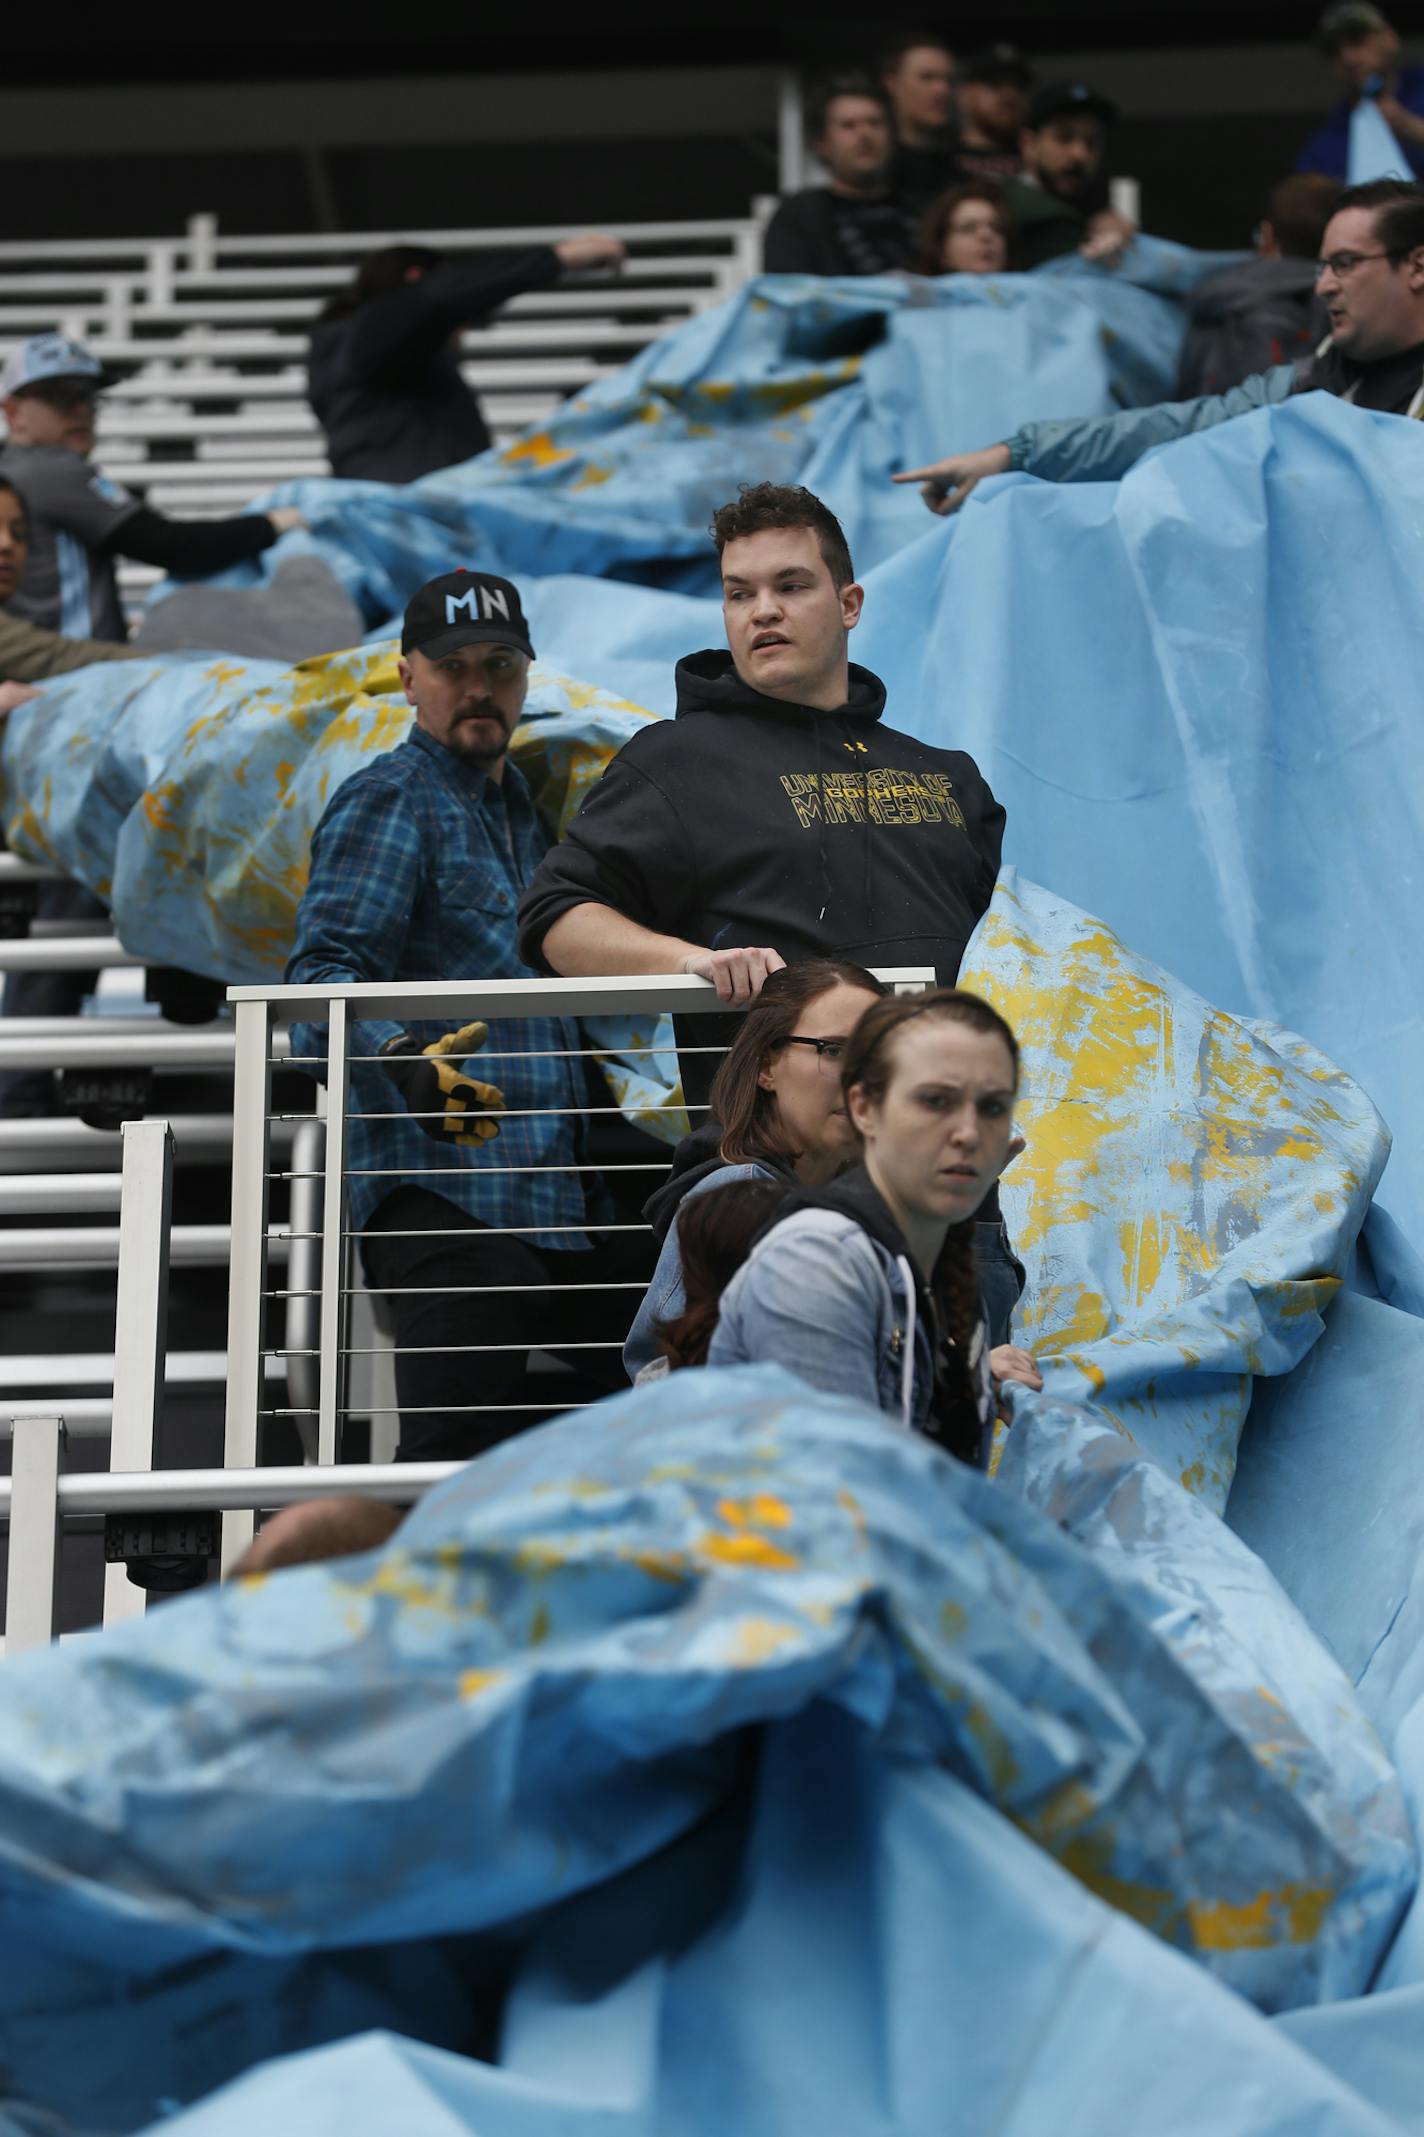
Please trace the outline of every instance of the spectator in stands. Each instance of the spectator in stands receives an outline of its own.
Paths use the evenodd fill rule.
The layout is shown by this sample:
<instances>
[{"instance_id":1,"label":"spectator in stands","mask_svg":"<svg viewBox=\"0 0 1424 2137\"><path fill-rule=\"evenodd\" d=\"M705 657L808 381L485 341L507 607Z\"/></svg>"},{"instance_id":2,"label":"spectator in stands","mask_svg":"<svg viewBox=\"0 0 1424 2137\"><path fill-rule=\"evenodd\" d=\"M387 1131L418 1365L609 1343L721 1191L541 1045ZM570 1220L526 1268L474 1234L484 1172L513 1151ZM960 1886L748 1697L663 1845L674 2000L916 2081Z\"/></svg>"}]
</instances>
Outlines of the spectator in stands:
<instances>
[{"instance_id":1,"label":"spectator in stands","mask_svg":"<svg viewBox=\"0 0 1424 2137\"><path fill-rule=\"evenodd\" d=\"M92 465L97 405L106 380L102 365L79 343L53 332L33 337L13 352L0 371L0 399L9 433L0 455L0 473L17 484L27 502L30 545L28 568L10 605L23 620L70 637L120 642L128 635L115 579L114 558L121 555L181 575L205 576L257 555L302 521L289 507L216 521L179 522L158 514Z\"/></svg>"},{"instance_id":2,"label":"spectator in stands","mask_svg":"<svg viewBox=\"0 0 1424 2137\"><path fill-rule=\"evenodd\" d=\"M955 511L985 477L1019 470L1053 481L1111 480L1122 475L1149 449L1306 391L1322 390L1374 411L1424 418L1424 186L1386 178L1345 190L1326 230L1316 285L1329 317L1330 341L1321 354L1256 374L1226 393L1088 419L1029 423L1004 442L897 475L894 481L922 483L925 502L939 514Z\"/></svg>"},{"instance_id":3,"label":"spectator in stands","mask_svg":"<svg viewBox=\"0 0 1424 2137\"><path fill-rule=\"evenodd\" d=\"M1345 182L1349 174L1350 117L1362 96L1374 95L1380 114L1393 133L1416 178L1424 179L1424 66L1400 67L1400 38L1379 9L1363 0L1346 0L1327 9L1319 24L1317 41L1348 93L1302 150L1297 167Z\"/></svg>"},{"instance_id":4,"label":"spectator in stands","mask_svg":"<svg viewBox=\"0 0 1424 2137\"><path fill-rule=\"evenodd\" d=\"M93 663L132 657L128 646L89 639L72 639L37 628L9 612L7 605L23 580L29 557L28 517L22 495L9 480L0 475L0 693ZM0 694L0 711L7 711L24 699ZM24 697L35 694L25 689Z\"/></svg>"},{"instance_id":5,"label":"spectator in stands","mask_svg":"<svg viewBox=\"0 0 1424 2137\"><path fill-rule=\"evenodd\" d=\"M832 955L868 965L925 964L951 982L997 877L1005 815L971 758L882 726L886 692L876 676L849 661L848 642L863 605L842 528L823 503L806 490L766 483L746 489L713 516L729 650L696 652L677 665L677 719L648 725L616 755L534 877L520 908L521 954L564 974L694 973L712 982L724 1004L743 1008L787 961ZM733 1041L736 1021L700 1015L680 1036L687 1047ZM695 1105L710 1095L701 1055L683 1055L684 1088Z\"/></svg>"},{"instance_id":6,"label":"spectator in stands","mask_svg":"<svg viewBox=\"0 0 1424 2137\"><path fill-rule=\"evenodd\" d=\"M1135 234L1133 226L1107 205L1107 185L1104 167L1108 132L1117 118L1115 105L1083 83L1056 83L1040 89L1031 100L1022 139L1023 174L1006 186L1014 255L1021 267L1032 268L1075 251L1104 263L1116 259Z\"/></svg>"},{"instance_id":7,"label":"spectator in stands","mask_svg":"<svg viewBox=\"0 0 1424 2137\"><path fill-rule=\"evenodd\" d=\"M1003 272L1008 264L1008 212L1003 188L991 180L970 180L949 189L930 207L921 226L913 267L919 273L935 276L951 273L987 274Z\"/></svg>"},{"instance_id":8,"label":"spectator in stands","mask_svg":"<svg viewBox=\"0 0 1424 2137\"><path fill-rule=\"evenodd\" d=\"M1010 1156L1019 1053L1011 1030L988 1004L956 989L888 999L867 1009L843 1054L839 1080L849 1119L863 1146L863 1166L830 1185L790 1194L727 1287L707 1353L709 1366L776 1362L816 1388L886 1411L904 1428L922 1431L967 1463L986 1464L996 1411L989 1331L977 1282L972 1225ZM1030 1354L1014 1350L1004 1377L1035 1387L1043 1384Z\"/></svg>"},{"instance_id":9,"label":"spectator in stands","mask_svg":"<svg viewBox=\"0 0 1424 2137\"><path fill-rule=\"evenodd\" d=\"M679 1316L685 1303L677 1215L686 1198L735 1181L778 1180L786 1186L825 1184L850 1161L856 1148L840 1094L839 1063L847 1038L862 1012L886 990L865 967L834 957L813 957L773 972L749 1009L711 1086L711 1118L682 1140L669 1179L654 1191L643 1210L660 1248L657 1267L624 1346L624 1364L630 1378L657 1356L656 1326Z\"/></svg>"},{"instance_id":10,"label":"spectator in stands","mask_svg":"<svg viewBox=\"0 0 1424 2137\"><path fill-rule=\"evenodd\" d=\"M482 323L513 297L553 284L563 272L619 267L627 254L622 242L609 236L587 234L517 253L494 253L453 261L427 246L403 244L384 248L364 260L349 287L329 302L312 332L308 364L309 399L325 435L332 471L336 476L401 484L468 460L490 448L491 438L475 395L459 368L461 331Z\"/></svg>"},{"instance_id":11,"label":"spectator in stands","mask_svg":"<svg viewBox=\"0 0 1424 2137\"><path fill-rule=\"evenodd\" d=\"M1221 392L1274 365L1304 357L1316 348L1329 327L1325 310L1316 293L1317 263L1326 230L1342 190L1335 180L1313 173L1296 173L1274 187L1255 235L1255 257L1207 278L1190 292L1190 319L1179 363L1177 394L1180 399Z\"/></svg>"},{"instance_id":12,"label":"spectator in stands","mask_svg":"<svg viewBox=\"0 0 1424 2137\"><path fill-rule=\"evenodd\" d=\"M907 266L915 240L916 218L890 191L889 171L893 145L889 112L884 97L867 79L843 78L829 83L816 97L811 112L811 147L828 174L829 184L804 189L781 202L766 230L762 262L767 272L830 275L884 274Z\"/></svg>"},{"instance_id":13,"label":"spectator in stands","mask_svg":"<svg viewBox=\"0 0 1424 2137\"><path fill-rule=\"evenodd\" d=\"M940 34L914 28L896 35L882 50L879 62L880 80L890 102L894 123L895 151L891 169L892 190L916 215L923 213L933 199L958 177L953 129L955 64L952 51Z\"/></svg>"},{"instance_id":14,"label":"spectator in stands","mask_svg":"<svg viewBox=\"0 0 1424 2137\"><path fill-rule=\"evenodd\" d=\"M766 977L792 959L837 954L870 963L929 963L952 978L997 876L1004 816L971 758L884 727L884 685L848 659L848 641L864 603L839 522L821 501L805 490L766 483L746 488L713 516L729 649L694 653L677 664L677 718L645 727L619 751L535 876L519 910L523 955L566 974L692 972L713 982L722 1001L739 1008L756 997Z\"/></svg>"},{"instance_id":15,"label":"spectator in stands","mask_svg":"<svg viewBox=\"0 0 1424 2137\"><path fill-rule=\"evenodd\" d=\"M1033 71L1017 48L1003 42L971 54L960 66L955 87L958 125L955 155L960 179L1006 179L1018 176L1023 168L1022 134L1027 113L1028 94L1033 84Z\"/></svg>"},{"instance_id":16,"label":"spectator in stands","mask_svg":"<svg viewBox=\"0 0 1424 2137\"><path fill-rule=\"evenodd\" d=\"M368 1282L393 1302L402 1459L467 1458L530 1420L504 1407L522 1401L528 1349L588 1338L622 1344L633 1305L620 1315L615 1293L551 1290L581 1280L646 1281L651 1257L642 1238L589 1240L596 1212L582 1185L580 1109L585 1105L577 1024L549 1016L501 1023L499 1086L478 1082L462 1065L485 1038L482 1024L453 1033L439 1022L364 1021L357 1026L351 1077L349 1204ZM525 700L532 649L517 590L507 579L463 570L434 579L416 594L405 612L400 673L416 722L408 740L343 783L318 824L287 977L294 984L534 977L515 941L515 907L548 845L525 780L506 755ZM324 1053L320 1026L294 1034L295 1054ZM608 1384L623 1384L615 1351L606 1364Z\"/></svg>"}]
</instances>

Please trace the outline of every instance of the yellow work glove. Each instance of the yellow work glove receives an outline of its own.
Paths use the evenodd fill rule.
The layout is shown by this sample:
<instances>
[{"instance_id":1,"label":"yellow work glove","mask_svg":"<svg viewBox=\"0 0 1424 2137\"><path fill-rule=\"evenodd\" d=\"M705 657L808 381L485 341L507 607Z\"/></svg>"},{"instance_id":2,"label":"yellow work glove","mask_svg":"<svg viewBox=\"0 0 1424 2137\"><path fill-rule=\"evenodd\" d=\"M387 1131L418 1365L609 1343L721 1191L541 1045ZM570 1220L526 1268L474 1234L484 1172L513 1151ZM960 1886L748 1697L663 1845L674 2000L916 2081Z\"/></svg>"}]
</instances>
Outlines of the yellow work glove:
<instances>
[{"instance_id":1,"label":"yellow work glove","mask_svg":"<svg viewBox=\"0 0 1424 2137\"><path fill-rule=\"evenodd\" d=\"M422 1048L416 1037L406 1032L382 1048L382 1060L388 1075L400 1090L407 1107L425 1133L438 1142L471 1147L499 1135L498 1114L505 1110L505 1099L498 1087L465 1076L459 1064L486 1042L489 1027L483 1022L474 1022Z\"/></svg>"}]
</instances>

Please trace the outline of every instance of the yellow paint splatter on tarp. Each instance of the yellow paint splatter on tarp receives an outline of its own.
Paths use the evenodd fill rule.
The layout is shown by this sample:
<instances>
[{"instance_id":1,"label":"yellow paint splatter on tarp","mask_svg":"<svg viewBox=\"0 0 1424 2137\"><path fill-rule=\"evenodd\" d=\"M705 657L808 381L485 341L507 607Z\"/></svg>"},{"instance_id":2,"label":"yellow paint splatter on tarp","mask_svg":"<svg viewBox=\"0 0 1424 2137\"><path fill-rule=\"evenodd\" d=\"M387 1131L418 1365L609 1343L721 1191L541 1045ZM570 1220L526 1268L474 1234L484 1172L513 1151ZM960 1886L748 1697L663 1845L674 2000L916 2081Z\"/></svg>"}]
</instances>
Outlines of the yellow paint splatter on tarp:
<instances>
[{"instance_id":1,"label":"yellow paint splatter on tarp","mask_svg":"<svg viewBox=\"0 0 1424 2137\"><path fill-rule=\"evenodd\" d=\"M462 1672L458 1680L459 1696L466 1701L477 1698L505 1681L508 1673L504 1670L493 1668L471 1668Z\"/></svg>"},{"instance_id":2,"label":"yellow paint splatter on tarp","mask_svg":"<svg viewBox=\"0 0 1424 2137\"><path fill-rule=\"evenodd\" d=\"M695 1547L702 1556L727 1566L756 1567L768 1570L796 1570L801 1563L798 1557L754 1533L725 1535L709 1530L698 1541Z\"/></svg>"},{"instance_id":3,"label":"yellow paint splatter on tarp","mask_svg":"<svg viewBox=\"0 0 1424 2137\"><path fill-rule=\"evenodd\" d=\"M798 1636L794 1628L770 1619L749 1618L738 1621L733 1628L725 1659L732 1667L746 1667L758 1665L789 1645L797 1644Z\"/></svg>"},{"instance_id":4,"label":"yellow paint splatter on tarp","mask_svg":"<svg viewBox=\"0 0 1424 2137\"><path fill-rule=\"evenodd\" d=\"M511 466L543 468L574 459L576 455L570 449L557 446L547 430L531 434L506 449L502 456L504 463Z\"/></svg>"}]
</instances>

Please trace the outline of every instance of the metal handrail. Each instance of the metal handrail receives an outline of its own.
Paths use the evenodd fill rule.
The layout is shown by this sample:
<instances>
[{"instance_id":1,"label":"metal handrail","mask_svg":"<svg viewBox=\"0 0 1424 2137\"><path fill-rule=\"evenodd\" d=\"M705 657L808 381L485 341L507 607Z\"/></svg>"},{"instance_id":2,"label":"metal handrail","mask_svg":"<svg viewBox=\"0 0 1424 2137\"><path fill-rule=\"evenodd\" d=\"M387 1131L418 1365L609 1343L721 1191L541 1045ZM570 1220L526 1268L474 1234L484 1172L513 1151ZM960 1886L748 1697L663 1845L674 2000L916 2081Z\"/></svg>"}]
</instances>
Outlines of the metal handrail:
<instances>
[{"instance_id":1,"label":"metal handrail","mask_svg":"<svg viewBox=\"0 0 1424 2137\"><path fill-rule=\"evenodd\" d=\"M293 1183L320 1197L322 1270L314 1342L306 1316L306 1340L296 1346L316 1368L316 1402L300 1405L309 1425L314 1421L318 1464L335 1462L346 1364L345 1320L350 1290L343 1275L350 1240L344 1221L347 1099L353 1027L360 1019L446 1020L453 1026L478 1018L602 1017L716 1013L723 1007L712 984L691 974L567 979L516 979L241 986L228 989L236 1030L232 1245L225 1452L230 1467L247 1468L255 1461L261 1400L269 1164L271 1041L275 1026L297 1020L323 1025L327 1032L325 1149L321 1177ZM223 1523L223 1564L229 1567L251 1537L251 1520L231 1513ZM880 974L890 985L915 990L933 983L933 969L919 966ZM314 1164L291 1168L315 1176Z\"/></svg>"}]
</instances>

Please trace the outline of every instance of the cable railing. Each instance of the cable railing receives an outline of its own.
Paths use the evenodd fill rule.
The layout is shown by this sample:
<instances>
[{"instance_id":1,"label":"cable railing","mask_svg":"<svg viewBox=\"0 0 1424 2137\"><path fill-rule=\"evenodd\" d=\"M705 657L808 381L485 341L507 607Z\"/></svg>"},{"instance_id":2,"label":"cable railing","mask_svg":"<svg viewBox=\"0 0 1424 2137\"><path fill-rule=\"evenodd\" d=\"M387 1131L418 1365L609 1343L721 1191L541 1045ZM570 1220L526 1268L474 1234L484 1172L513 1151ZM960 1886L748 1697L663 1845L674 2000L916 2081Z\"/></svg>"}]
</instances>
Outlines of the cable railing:
<instances>
[{"instance_id":1,"label":"cable railing","mask_svg":"<svg viewBox=\"0 0 1424 2137\"><path fill-rule=\"evenodd\" d=\"M127 1124L118 1226L85 1228L91 1248L119 1270L112 1398L104 1392L108 1358L78 1358L58 1394L22 1361L0 1366L0 1430L13 1436L13 1481L0 1480L0 1513L11 1529L6 1652L50 1639L64 1523L102 1516L109 1536L104 1622L145 1607L125 1567L149 1532L134 1521L149 1516L200 1559L209 1544L228 1571L253 1537L255 1515L314 1496L353 1492L405 1504L460 1465L457 1459L393 1459L399 1429L419 1411L399 1398L394 1348L389 1305L401 1293L496 1302L495 1333L429 1349L458 1358L471 1383L464 1409L495 1439L627 1384L620 1365L624 1335L651 1273L653 1240L641 1203L670 1170L675 1139L689 1116L676 1070L693 1063L706 1084L723 1045L699 1042L697 1019L723 1010L713 987L694 977L572 979L233 988L232 1225L171 1224L174 1137L167 1121ZM394 1083L371 1111L375 1057L365 1025L388 1020L453 1030L480 1019L490 1032L470 1069L505 1089L501 1136L480 1147L481 1191L504 1196L499 1220L440 1226L437 1237L615 1239L644 1256L619 1272L408 1287L368 1284L360 1251L373 1226L353 1219L351 1198L390 1178L393 1193L427 1168L369 1163L370 1125L409 1120ZM216 1354L163 1354L167 1271L186 1258L226 1265L230 1283L222 1468L153 1469L163 1396L211 1380ZM317 1115L296 1113L273 1094L273 1070L303 1065L325 1078ZM565 1120L578 1139L572 1160L511 1148L518 1124ZM553 1061L580 1081L569 1105L520 1104L522 1078ZM66 1475L65 1438L100 1438L112 1434L108 1473ZM553 1177L580 1184L578 1221L520 1207ZM523 1357L524 1386L492 1398L483 1380L511 1355ZM927 967L881 972L899 992L933 984ZM272 1462L273 1433L294 1432L301 1460ZM323 1046L293 1053L290 1026L325 1029ZM12 1240L35 1252L44 1236L0 1229L0 1265ZM535 1295L549 1321L535 1335L519 1318ZM606 1064L608 1089L582 1088L582 1078ZM288 1217L274 1220L272 1200L287 1192ZM413 1224L400 1236L437 1238L436 1230ZM677 1016L676 1050L664 1018Z\"/></svg>"},{"instance_id":2,"label":"cable railing","mask_svg":"<svg viewBox=\"0 0 1424 2137\"><path fill-rule=\"evenodd\" d=\"M409 1421L424 1405L400 1404L387 1371L381 1389L371 1382L391 1360L391 1303L408 1287L371 1282L361 1269L369 1241L541 1241L578 1259L592 1234L618 1249L576 1274L566 1261L555 1280L492 1278L439 1288L480 1305L507 1298L509 1326L475 1340L419 1346L425 1356L458 1358L471 1379L468 1400L435 1404L442 1418L468 1417L485 1437L501 1436L620 1385L623 1338L651 1274L653 1241L641 1204L670 1171L674 1142L689 1118L663 1017L677 1013L677 1057L698 1059L706 1083L722 1046L696 1044L683 1021L722 1010L713 987L691 976L635 978L461 981L232 988L236 1034L234 1165L226 1461L236 1468L255 1466L263 1427L279 1414L297 1429L311 1462L325 1470L340 1463L347 1423L359 1417L384 1451L399 1417ZM501 1132L469 1161L488 1205L465 1222L374 1224L384 1197L413 1185L450 1183L450 1170L432 1146L431 1162L378 1164L384 1128L409 1120L395 1085L382 1074L366 1026L386 1020L453 1031L477 1019L490 1031L470 1070L504 1090ZM281 1026L325 1027L324 1055L287 1054L326 1079L320 1120L301 1124L288 1164L273 1163L273 1128L292 1124L270 1102L273 1049ZM552 1106L538 1085L540 1072L607 1064L622 1086ZM286 1282L271 1281L267 1197L280 1184L291 1193ZM251 1537L251 1519L237 1514L224 1523L223 1560L229 1565ZM270 1365L286 1365L288 1400L277 1413L263 1405ZM882 975L905 989L931 985L933 974L917 969ZM538 1315L526 1311L532 1292L544 1295ZM367 1217L352 1221L352 1193Z\"/></svg>"}]
</instances>

